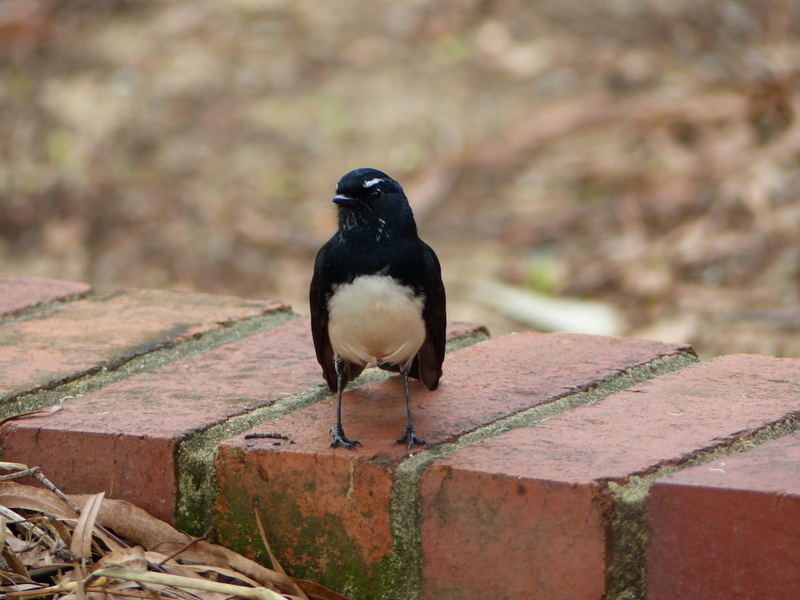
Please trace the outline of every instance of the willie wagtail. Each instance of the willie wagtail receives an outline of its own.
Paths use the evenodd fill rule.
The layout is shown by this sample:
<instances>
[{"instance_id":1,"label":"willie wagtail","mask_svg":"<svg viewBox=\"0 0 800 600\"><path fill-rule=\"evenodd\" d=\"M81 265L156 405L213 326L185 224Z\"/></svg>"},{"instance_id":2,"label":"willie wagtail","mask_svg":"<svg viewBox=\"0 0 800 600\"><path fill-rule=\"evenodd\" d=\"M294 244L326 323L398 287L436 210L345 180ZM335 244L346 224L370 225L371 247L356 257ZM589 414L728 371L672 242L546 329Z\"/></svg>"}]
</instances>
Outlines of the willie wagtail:
<instances>
[{"instance_id":1,"label":"willie wagtail","mask_svg":"<svg viewBox=\"0 0 800 600\"><path fill-rule=\"evenodd\" d=\"M374 361L383 369L400 372L403 376L407 411L407 428L397 443L408 442L408 447L428 444L416 436L412 418L408 377L418 378L428 390L436 389L441 375L445 349L446 303L439 262L433 250L419 238L413 214L400 184L381 171L361 167L348 173L338 182L333 202L337 205L338 231L317 253L310 289L311 325L316 354L328 386L338 397L336 426L331 429L332 447L340 446L351 449L360 443L345 436L341 416L342 394L347 383L357 377L368 363Z\"/></svg>"}]
</instances>

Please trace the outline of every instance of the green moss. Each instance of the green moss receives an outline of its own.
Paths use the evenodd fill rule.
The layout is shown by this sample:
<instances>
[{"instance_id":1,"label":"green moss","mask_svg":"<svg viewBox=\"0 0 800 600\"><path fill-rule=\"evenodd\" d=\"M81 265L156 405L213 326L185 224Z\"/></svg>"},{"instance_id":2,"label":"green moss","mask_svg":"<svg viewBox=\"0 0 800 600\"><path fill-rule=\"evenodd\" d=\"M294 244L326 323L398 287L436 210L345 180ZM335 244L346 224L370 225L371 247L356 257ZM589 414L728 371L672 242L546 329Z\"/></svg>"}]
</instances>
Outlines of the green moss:
<instances>
[{"instance_id":1,"label":"green moss","mask_svg":"<svg viewBox=\"0 0 800 600\"><path fill-rule=\"evenodd\" d=\"M181 466L179 473L179 492L180 496L176 513L176 523L179 529L196 536L202 535L209 528L211 516L211 508L217 493L216 479L209 475L206 462L196 456L191 456L190 460L184 457L180 462Z\"/></svg>"},{"instance_id":2,"label":"green moss","mask_svg":"<svg viewBox=\"0 0 800 600\"><path fill-rule=\"evenodd\" d=\"M293 576L314 581L339 592L354 600L365 600L390 596L387 589L388 556L378 563L369 563L362 558L359 542L348 534L344 523L332 516L309 516L301 512L290 493L270 488L260 498L260 514L272 551L286 571ZM226 503L217 510L215 529L220 541L232 549L271 567L269 558L258 533L250 494L242 494L239 488L221 491Z\"/></svg>"},{"instance_id":3,"label":"green moss","mask_svg":"<svg viewBox=\"0 0 800 600\"><path fill-rule=\"evenodd\" d=\"M648 480L633 476L625 486L612 482L608 482L608 488L614 498L614 509L610 517L609 528L611 555L611 562L608 569L609 590L606 597L617 600L634 600L646 597L646 563L645 556L649 535L645 506L650 484Z\"/></svg>"}]
</instances>

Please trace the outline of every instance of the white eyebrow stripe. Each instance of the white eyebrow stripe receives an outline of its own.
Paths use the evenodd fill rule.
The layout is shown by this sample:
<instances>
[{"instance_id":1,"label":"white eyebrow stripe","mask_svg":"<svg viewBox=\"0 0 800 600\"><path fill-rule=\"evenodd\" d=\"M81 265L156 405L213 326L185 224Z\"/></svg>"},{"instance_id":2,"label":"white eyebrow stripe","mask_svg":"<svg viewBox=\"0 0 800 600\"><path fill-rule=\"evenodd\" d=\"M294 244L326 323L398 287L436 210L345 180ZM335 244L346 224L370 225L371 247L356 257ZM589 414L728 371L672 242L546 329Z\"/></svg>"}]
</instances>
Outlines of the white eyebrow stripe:
<instances>
[{"instance_id":1,"label":"white eyebrow stripe","mask_svg":"<svg viewBox=\"0 0 800 600\"><path fill-rule=\"evenodd\" d=\"M363 185L364 188L368 188L373 186L381 182L385 181L385 179L383 178L375 178L365 182Z\"/></svg>"}]
</instances>

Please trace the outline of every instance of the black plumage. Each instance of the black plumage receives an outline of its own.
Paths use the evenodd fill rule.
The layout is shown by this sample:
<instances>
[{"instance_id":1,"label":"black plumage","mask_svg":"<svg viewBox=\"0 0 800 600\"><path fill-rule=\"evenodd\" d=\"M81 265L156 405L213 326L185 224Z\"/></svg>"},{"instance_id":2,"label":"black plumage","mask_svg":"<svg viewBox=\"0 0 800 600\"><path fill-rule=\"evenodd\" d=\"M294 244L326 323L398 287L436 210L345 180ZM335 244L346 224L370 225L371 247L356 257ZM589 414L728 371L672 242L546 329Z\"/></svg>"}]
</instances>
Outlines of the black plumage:
<instances>
[{"instance_id":1,"label":"black plumage","mask_svg":"<svg viewBox=\"0 0 800 600\"><path fill-rule=\"evenodd\" d=\"M433 250L419 238L412 211L400 184L382 172L374 169L357 169L346 174L339 182L333 200L338 210L338 231L320 250L316 258L310 289L311 328L317 357L330 390L337 392L337 424L331 431L333 438L332 447L354 448L359 442L347 439L342 428L341 407L343 389L374 359L382 369L400 372L404 379L408 421L405 433L397 442L408 442L409 447L427 444L415 435L411 410L408 377L418 378L429 391L437 388L441 376L445 347L446 303L439 262Z\"/></svg>"}]
</instances>

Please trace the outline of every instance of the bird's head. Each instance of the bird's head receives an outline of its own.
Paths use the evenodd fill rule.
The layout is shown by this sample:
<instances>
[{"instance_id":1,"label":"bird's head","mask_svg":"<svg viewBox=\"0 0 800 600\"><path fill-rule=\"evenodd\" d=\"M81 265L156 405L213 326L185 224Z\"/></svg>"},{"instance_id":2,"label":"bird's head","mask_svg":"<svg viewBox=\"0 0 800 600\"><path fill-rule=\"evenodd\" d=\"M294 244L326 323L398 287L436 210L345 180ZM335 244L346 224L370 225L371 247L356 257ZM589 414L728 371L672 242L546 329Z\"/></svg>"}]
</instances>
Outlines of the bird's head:
<instances>
[{"instance_id":1,"label":"bird's head","mask_svg":"<svg viewBox=\"0 0 800 600\"><path fill-rule=\"evenodd\" d=\"M411 209L402 188L399 183L381 171L369 168L361 168L349 172L342 177L336 186L336 194L332 200L337 205L340 233L368 236L377 239L391 233L417 233Z\"/></svg>"}]
</instances>

